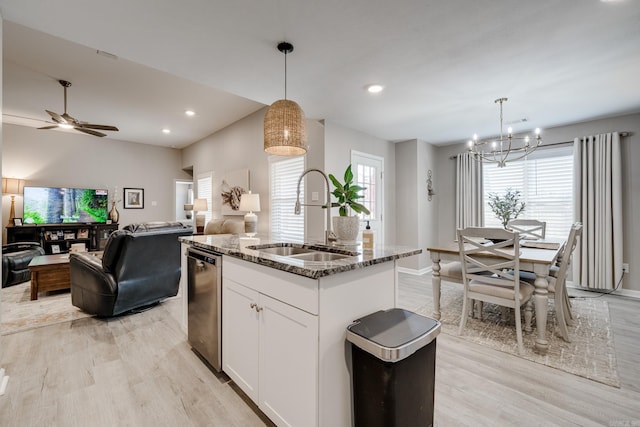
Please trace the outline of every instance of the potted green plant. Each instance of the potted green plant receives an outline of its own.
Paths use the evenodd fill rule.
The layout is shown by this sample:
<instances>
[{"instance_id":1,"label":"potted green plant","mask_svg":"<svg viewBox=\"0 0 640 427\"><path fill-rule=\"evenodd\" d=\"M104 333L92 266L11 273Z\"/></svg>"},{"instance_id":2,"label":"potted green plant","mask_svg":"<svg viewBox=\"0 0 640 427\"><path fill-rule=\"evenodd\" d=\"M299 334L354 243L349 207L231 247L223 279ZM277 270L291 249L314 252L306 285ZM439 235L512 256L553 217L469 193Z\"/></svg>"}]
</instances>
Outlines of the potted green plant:
<instances>
[{"instance_id":1,"label":"potted green plant","mask_svg":"<svg viewBox=\"0 0 640 427\"><path fill-rule=\"evenodd\" d=\"M356 215L350 216L350 212L370 214L370 211L356 200L365 197L360 193L366 189L353 183L353 174L351 168L351 164L349 164L344 173L344 182L342 183L332 174L327 175L335 187L332 193L338 202L332 202L330 206L339 208L339 216L332 218L334 232L339 240L345 242L354 242L357 237L359 229L359 217Z\"/></svg>"},{"instance_id":2,"label":"potted green plant","mask_svg":"<svg viewBox=\"0 0 640 427\"><path fill-rule=\"evenodd\" d=\"M503 196L493 193L488 193L489 201L488 203L494 214L500 221L506 230L509 221L515 219L524 211L526 204L521 201L521 192L518 190L513 190L512 188L508 188Z\"/></svg>"}]
</instances>

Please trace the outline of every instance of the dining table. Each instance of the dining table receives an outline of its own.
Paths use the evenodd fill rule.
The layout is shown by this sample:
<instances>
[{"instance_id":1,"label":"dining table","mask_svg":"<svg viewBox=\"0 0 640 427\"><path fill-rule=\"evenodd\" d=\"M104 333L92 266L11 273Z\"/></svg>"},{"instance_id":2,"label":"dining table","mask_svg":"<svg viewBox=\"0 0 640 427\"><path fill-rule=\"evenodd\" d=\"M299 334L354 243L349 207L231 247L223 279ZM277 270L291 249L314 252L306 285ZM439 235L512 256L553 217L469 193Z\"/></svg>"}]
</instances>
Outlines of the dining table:
<instances>
[{"instance_id":1,"label":"dining table","mask_svg":"<svg viewBox=\"0 0 640 427\"><path fill-rule=\"evenodd\" d=\"M561 254L564 241L560 239L548 239L544 239L527 241L523 239L520 243L520 255L519 260L520 270L532 272L536 275L535 283L534 300L536 319L535 351L541 354L546 354L548 350L548 342L546 338L546 329L548 305L548 278L551 268ZM439 321L441 315L440 303L441 287L441 261L461 261L458 242L452 241L428 247L432 263L432 282L434 306L433 317ZM486 257L491 258L489 252Z\"/></svg>"}]
</instances>

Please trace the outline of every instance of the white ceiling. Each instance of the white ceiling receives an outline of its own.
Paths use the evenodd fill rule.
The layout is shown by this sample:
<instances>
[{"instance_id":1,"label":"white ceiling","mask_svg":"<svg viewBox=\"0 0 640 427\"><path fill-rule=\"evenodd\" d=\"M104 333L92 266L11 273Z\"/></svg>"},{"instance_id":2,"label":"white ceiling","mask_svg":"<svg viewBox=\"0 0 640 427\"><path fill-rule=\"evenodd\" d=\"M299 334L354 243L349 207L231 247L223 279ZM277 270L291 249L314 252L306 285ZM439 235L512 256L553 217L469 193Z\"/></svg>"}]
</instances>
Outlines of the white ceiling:
<instances>
[{"instance_id":1,"label":"white ceiling","mask_svg":"<svg viewBox=\"0 0 640 427\"><path fill-rule=\"evenodd\" d=\"M498 134L498 111L493 99L508 96L504 116L518 132L640 111L640 3L636 0L539 0L535 1L421 0L236 0L232 1L192 0L114 0L107 2L60 0L54 2L0 0L0 11L4 19L4 122L17 123L16 116L47 120L45 109L63 112L63 90L56 80L65 78L74 84L68 91L68 112L79 120L119 126L120 132L110 133L110 138L181 148L284 96L284 57L275 47L282 39L292 42L296 48L288 58L288 97L300 103L309 118L330 120L386 140L397 141L416 138L436 144L464 140L476 131L482 138ZM363 88L370 83L381 83L386 89L378 95L369 95ZM188 120L182 113L189 107L197 111L197 116ZM116 60L95 54L98 49L118 56ZM173 129L169 136L159 132L164 126Z\"/></svg>"}]
</instances>

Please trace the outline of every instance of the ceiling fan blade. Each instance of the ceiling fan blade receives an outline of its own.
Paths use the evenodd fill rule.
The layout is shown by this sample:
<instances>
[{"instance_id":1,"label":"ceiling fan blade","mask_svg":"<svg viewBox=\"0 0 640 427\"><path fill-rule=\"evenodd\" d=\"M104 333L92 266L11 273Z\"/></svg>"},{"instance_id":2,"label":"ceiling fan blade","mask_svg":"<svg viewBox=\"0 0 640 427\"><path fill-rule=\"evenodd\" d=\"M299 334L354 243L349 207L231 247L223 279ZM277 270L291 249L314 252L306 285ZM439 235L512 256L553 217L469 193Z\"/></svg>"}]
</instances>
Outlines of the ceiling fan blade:
<instances>
[{"instance_id":1,"label":"ceiling fan blade","mask_svg":"<svg viewBox=\"0 0 640 427\"><path fill-rule=\"evenodd\" d=\"M85 129L81 127L74 127L75 130L88 134L95 136L102 137L106 136L106 134L88 129Z\"/></svg>"},{"instance_id":2,"label":"ceiling fan blade","mask_svg":"<svg viewBox=\"0 0 640 427\"><path fill-rule=\"evenodd\" d=\"M112 131L119 131L118 127L107 125L91 124L87 123L83 123L79 126L83 128L94 129Z\"/></svg>"},{"instance_id":3,"label":"ceiling fan blade","mask_svg":"<svg viewBox=\"0 0 640 427\"><path fill-rule=\"evenodd\" d=\"M50 129L59 128L59 126L57 125L49 125L51 126L47 126L36 128L39 129Z\"/></svg>"},{"instance_id":4,"label":"ceiling fan blade","mask_svg":"<svg viewBox=\"0 0 640 427\"><path fill-rule=\"evenodd\" d=\"M63 117L56 113L48 110L44 110L51 116L52 119L58 123L67 123L66 119L63 118Z\"/></svg>"}]
</instances>

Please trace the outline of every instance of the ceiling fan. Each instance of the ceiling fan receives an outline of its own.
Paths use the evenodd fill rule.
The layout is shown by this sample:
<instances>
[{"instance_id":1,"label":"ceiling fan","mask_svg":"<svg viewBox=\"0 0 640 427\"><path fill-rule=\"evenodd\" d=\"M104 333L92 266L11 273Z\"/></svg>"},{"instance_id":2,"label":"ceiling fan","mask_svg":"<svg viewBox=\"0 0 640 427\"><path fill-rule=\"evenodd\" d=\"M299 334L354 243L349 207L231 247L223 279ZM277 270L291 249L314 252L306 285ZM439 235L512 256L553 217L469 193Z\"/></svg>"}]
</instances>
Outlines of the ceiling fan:
<instances>
[{"instance_id":1,"label":"ceiling fan","mask_svg":"<svg viewBox=\"0 0 640 427\"><path fill-rule=\"evenodd\" d=\"M51 111L45 110L57 124L38 128L39 129L51 129L58 128L73 129L88 134L100 137L106 136L106 134L95 130L116 131L120 130L117 127L108 125L91 124L89 123L80 121L67 114L67 88L71 86L70 81L60 80L58 82L64 87L64 113L61 115Z\"/></svg>"}]
</instances>

